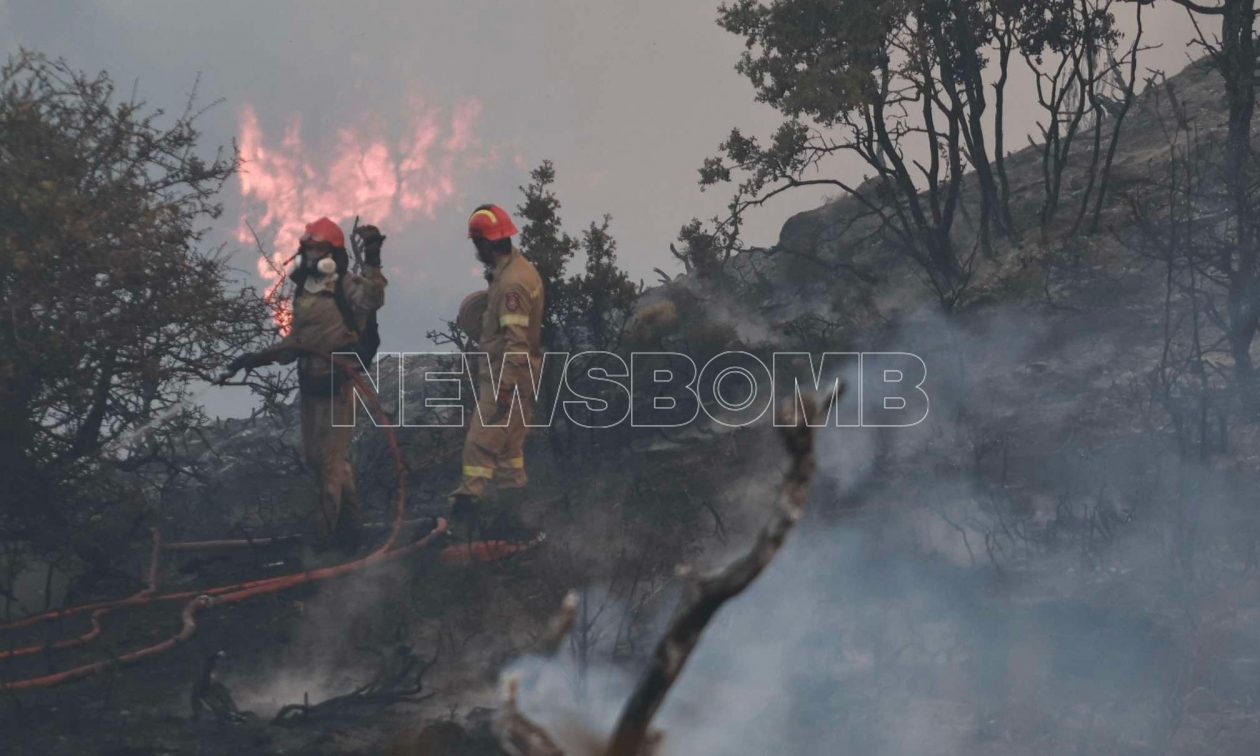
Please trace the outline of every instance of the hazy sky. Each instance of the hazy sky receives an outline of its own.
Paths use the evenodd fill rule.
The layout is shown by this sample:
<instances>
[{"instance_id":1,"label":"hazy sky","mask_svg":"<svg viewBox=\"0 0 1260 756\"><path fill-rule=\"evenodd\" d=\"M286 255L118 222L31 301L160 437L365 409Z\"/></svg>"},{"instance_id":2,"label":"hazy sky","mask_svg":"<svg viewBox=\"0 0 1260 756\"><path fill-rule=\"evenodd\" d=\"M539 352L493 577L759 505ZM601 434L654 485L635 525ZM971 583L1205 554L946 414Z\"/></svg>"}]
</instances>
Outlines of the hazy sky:
<instances>
[{"instance_id":1,"label":"hazy sky","mask_svg":"<svg viewBox=\"0 0 1260 756\"><path fill-rule=\"evenodd\" d=\"M717 3L709 0L610 0L367 2L87 0L0 0L0 43L9 54L20 45L65 58L78 68L108 70L125 90L137 81L141 96L155 106L178 109L199 73L202 100L224 100L201 119L207 146L239 139L248 114L256 116L254 147L264 150L270 162L245 167L250 179L278 191L284 177L306 177L301 201L265 203L257 194L242 202L243 183L234 180L225 191L226 212L214 234L237 250L235 264L253 270L258 254L237 238L242 216L261 229L265 241L284 240L279 219L336 204L344 215L384 215L386 270L392 281L387 313L382 317L385 350L425 350L424 332L478 284L463 226L470 207L489 200L515 209L528 170L546 157L555 161L564 220L572 233L609 211L622 260L633 275L653 281L652 266L676 270L667 248L684 221L720 210L726 191L699 192L695 170L733 126L764 135L779 123L775 113L753 101L751 86L732 69L743 43L715 25ZM1144 58L1145 65L1173 72L1186 63L1188 28L1182 11L1158 7L1148 16L1147 39L1165 45ZM409 165L396 192L364 199L362 181L335 181L337 160L352 153L360 166L372 155L391 165ZM746 236L755 244L771 244L789 214L819 204L821 193L790 195L750 219ZM1008 125L1013 134L1032 128L1032 89L1016 80L1010 94L1012 114L1028 113L1028 122Z\"/></svg>"}]
</instances>

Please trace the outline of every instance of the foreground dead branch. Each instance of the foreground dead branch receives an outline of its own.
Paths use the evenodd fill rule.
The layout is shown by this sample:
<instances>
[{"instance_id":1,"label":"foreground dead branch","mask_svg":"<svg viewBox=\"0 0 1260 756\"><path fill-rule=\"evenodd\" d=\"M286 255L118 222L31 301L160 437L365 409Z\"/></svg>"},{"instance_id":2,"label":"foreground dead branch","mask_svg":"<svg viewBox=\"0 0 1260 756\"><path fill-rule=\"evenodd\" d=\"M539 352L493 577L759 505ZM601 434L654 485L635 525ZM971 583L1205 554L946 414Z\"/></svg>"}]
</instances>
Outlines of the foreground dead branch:
<instances>
[{"instance_id":1,"label":"foreground dead branch","mask_svg":"<svg viewBox=\"0 0 1260 756\"><path fill-rule=\"evenodd\" d=\"M818 406L813 400L804 401L801 414L792 412L792 408L781 409L778 423L791 463L776 498L771 518L759 533L749 552L714 574L689 578L685 597L626 703L605 752L606 756L647 756L657 751L662 734L650 729L651 721L697 645L704 630L721 606L749 586L773 559L804 511L814 470L814 430L805 419L825 418L832 403L839 399L839 392ZM515 756L565 756L545 730L524 716L517 707L516 680L509 680L507 700L498 717L498 732L502 747ZM566 612L572 612L567 603L554 625L562 626Z\"/></svg>"},{"instance_id":2,"label":"foreground dead branch","mask_svg":"<svg viewBox=\"0 0 1260 756\"><path fill-rule=\"evenodd\" d=\"M226 687L217 678L217 665L226 655L225 651L219 650L209 656L203 665L199 674L192 687L190 698L192 719L199 720L203 712L207 712L219 721L238 722L247 720L252 714L240 710Z\"/></svg>"},{"instance_id":3,"label":"foreground dead branch","mask_svg":"<svg viewBox=\"0 0 1260 756\"><path fill-rule=\"evenodd\" d=\"M579 598L576 591L568 591L562 601L561 610L552 618L546 632L537 643L537 653L550 656L555 654L573 626L579 604Z\"/></svg>"},{"instance_id":4,"label":"foreground dead branch","mask_svg":"<svg viewBox=\"0 0 1260 756\"><path fill-rule=\"evenodd\" d=\"M415 654L410 646L400 645L382 661L381 667L371 680L348 693L313 704L306 702L281 707L272 723L281 724L314 717L336 715L356 706L373 706L382 707L403 702L418 702L431 697L434 693L421 694L423 687L423 677L435 660L423 661Z\"/></svg>"},{"instance_id":5,"label":"foreground dead branch","mask_svg":"<svg viewBox=\"0 0 1260 756\"><path fill-rule=\"evenodd\" d=\"M506 699L495 720L495 734L502 748L511 756L565 756L564 752L560 749L545 730L520 712L517 704L519 680L511 678L507 683Z\"/></svg>"}]
</instances>

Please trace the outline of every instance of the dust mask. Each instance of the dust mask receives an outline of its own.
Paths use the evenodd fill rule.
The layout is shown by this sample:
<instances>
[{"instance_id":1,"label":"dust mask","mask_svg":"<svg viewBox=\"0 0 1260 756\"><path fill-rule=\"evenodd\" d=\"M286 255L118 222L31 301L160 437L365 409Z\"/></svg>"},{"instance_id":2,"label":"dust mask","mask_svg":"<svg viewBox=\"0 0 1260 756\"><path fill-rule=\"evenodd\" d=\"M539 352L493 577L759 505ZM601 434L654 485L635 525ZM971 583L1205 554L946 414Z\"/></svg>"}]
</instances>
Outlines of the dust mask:
<instances>
[{"instance_id":1,"label":"dust mask","mask_svg":"<svg viewBox=\"0 0 1260 756\"><path fill-rule=\"evenodd\" d=\"M324 257L319 260L316 265L316 268L319 273L323 275L329 275L335 272L337 267L335 260L330 257Z\"/></svg>"}]
</instances>

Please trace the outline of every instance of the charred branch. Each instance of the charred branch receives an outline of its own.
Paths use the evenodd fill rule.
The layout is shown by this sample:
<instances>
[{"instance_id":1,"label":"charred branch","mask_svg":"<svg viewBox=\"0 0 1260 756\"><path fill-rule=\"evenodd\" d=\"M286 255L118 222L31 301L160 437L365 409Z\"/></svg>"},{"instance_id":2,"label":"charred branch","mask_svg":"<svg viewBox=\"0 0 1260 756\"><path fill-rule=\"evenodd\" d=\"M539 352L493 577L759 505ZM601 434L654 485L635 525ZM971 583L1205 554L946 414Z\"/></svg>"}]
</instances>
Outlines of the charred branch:
<instances>
[{"instance_id":1,"label":"charred branch","mask_svg":"<svg viewBox=\"0 0 1260 756\"><path fill-rule=\"evenodd\" d=\"M796 424L781 428L782 439L790 458L789 468L779 491L770 520L761 531L750 551L717 573L696 579L689 587L689 595L674 617L622 712L607 751L608 756L639 756L649 741L649 727L652 719L684 667L707 625L726 602L746 589L762 572L778 552L803 512L815 466L814 449L814 429L808 424L816 415L824 417L835 396L824 402L822 412L817 414L812 400L805 402L805 411L794 418ZM778 421L785 422L783 410Z\"/></svg>"},{"instance_id":2,"label":"charred branch","mask_svg":"<svg viewBox=\"0 0 1260 756\"><path fill-rule=\"evenodd\" d=\"M435 693L423 693L423 677L437 659L422 661L409 645L398 645L391 654L384 657L378 670L369 681L347 693L313 704L308 701L283 706L272 721L276 724L285 724L314 717L339 715L357 707L384 707L403 702L419 702L432 697Z\"/></svg>"},{"instance_id":3,"label":"charred branch","mask_svg":"<svg viewBox=\"0 0 1260 756\"><path fill-rule=\"evenodd\" d=\"M624 708L605 752L609 756L641 756L655 752L662 735L650 729L652 720L680 674L710 621L727 601L743 592L768 566L803 513L815 467L813 422L826 416L833 401L839 400L839 392L819 404L809 398L803 402L803 412L793 413L791 406L780 408L778 423L789 458L789 466L775 501L770 521L761 529L750 551L716 573L691 579L687 593ZM515 756L564 756L546 731L521 713L516 704L518 680L509 679L506 701L495 724L502 748ZM552 629L572 622L567 596L565 607Z\"/></svg>"}]
</instances>

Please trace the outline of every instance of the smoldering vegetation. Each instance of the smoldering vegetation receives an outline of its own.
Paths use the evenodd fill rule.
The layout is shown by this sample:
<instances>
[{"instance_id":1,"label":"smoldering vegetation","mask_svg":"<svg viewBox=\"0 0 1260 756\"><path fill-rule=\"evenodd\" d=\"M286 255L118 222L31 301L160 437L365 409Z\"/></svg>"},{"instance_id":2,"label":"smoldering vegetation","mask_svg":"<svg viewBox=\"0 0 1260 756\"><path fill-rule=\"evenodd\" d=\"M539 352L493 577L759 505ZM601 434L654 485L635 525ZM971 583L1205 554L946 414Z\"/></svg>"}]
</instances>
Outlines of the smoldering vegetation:
<instances>
[{"instance_id":1,"label":"smoldering vegetation","mask_svg":"<svg viewBox=\"0 0 1260 756\"><path fill-rule=\"evenodd\" d=\"M1120 349L1096 331L1077 330L1076 317L1003 308L958 322L928 316L893 329L892 340L928 361L932 410L927 421L913 428L831 428L819 438L819 469L806 517L765 575L714 620L655 723L665 735L662 754L785 753L951 754L956 753L1198 753L1211 741L1239 747L1255 738L1255 698L1260 692L1260 634L1256 630L1255 543L1260 534L1250 501L1258 480L1227 466L1185 459L1173 432L1149 432L1150 404L1138 401L1147 349ZM504 671L504 677L521 679L521 707L573 753L611 730L640 668L615 648L627 611L597 585L587 594L591 618L556 658L525 657ZM730 519L764 517L766 474L762 469L729 482ZM658 637L678 597L674 591L646 610L642 632ZM746 538L733 537L700 560L713 567L744 548ZM1122 333L1135 323L1115 322L1108 333Z\"/></svg>"}]
</instances>

